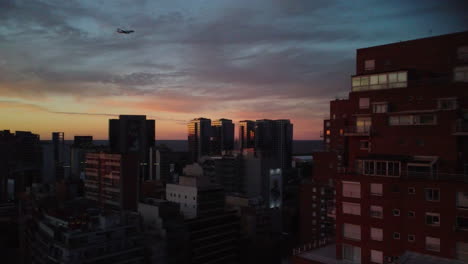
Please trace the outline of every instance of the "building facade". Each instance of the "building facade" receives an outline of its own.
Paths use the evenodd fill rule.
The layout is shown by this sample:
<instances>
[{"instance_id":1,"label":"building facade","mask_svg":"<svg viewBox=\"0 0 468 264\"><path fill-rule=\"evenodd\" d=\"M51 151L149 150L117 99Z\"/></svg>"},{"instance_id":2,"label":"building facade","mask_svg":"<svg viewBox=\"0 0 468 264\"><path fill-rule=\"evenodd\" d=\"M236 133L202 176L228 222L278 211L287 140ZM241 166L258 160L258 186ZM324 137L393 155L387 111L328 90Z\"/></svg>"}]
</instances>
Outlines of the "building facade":
<instances>
[{"instance_id":1,"label":"building facade","mask_svg":"<svg viewBox=\"0 0 468 264\"><path fill-rule=\"evenodd\" d=\"M351 91L348 99L331 101L330 106L330 119L324 122L324 139L328 150L337 156L315 161L330 165L335 171L329 174L336 184L336 259L319 262L308 254L313 263L335 263L339 261L350 263L405 263L411 259L415 263L466 263L468 259L468 161L468 51L468 32L451 34L367 48L357 50L356 75L351 77ZM334 168L332 160L336 160Z\"/></svg>"},{"instance_id":2,"label":"building facade","mask_svg":"<svg viewBox=\"0 0 468 264\"><path fill-rule=\"evenodd\" d=\"M212 128L212 132L210 140L211 154L214 155L220 155L230 153L234 148L234 125L231 120L227 119L218 119L220 120L215 120L211 122Z\"/></svg>"},{"instance_id":3,"label":"building facade","mask_svg":"<svg viewBox=\"0 0 468 264\"><path fill-rule=\"evenodd\" d=\"M97 201L101 207L106 207L137 211L139 191L138 186L139 161L137 155L126 154L90 153L86 153L85 183L84 190L86 198Z\"/></svg>"},{"instance_id":4,"label":"building facade","mask_svg":"<svg viewBox=\"0 0 468 264\"><path fill-rule=\"evenodd\" d=\"M210 151L211 124L211 120L206 118L197 118L190 121L188 125L188 146L189 152L190 158L189 156L191 162L197 162L200 157L205 155L209 155Z\"/></svg>"},{"instance_id":5,"label":"building facade","mask_svg":"<svg viewBox=\"0 0 468 264\"><path fill-rule=\"evenodd\" d=\"M238 134L239 140L239 145L240 149L254 148L255 146L255 121L247 120L242 120L244 121L239 121L239 136Z\"/></svg>"}]
</instances>

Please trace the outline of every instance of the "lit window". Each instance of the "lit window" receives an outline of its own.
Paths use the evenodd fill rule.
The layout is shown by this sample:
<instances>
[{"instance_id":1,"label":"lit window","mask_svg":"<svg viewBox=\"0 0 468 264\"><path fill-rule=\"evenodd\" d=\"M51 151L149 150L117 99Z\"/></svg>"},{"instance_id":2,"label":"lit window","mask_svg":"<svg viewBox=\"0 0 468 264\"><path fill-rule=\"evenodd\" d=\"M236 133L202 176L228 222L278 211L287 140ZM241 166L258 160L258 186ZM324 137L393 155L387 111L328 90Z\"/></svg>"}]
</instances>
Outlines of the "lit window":
<instances>
[{"instance_id":1,"label":"lit window","mask_svg":"<svg viewBox=\"0 0 468 264\"><path fill-rule=\"evenodd\" d=\"M375 69L375 60L365 60L365 69L366 71L370 71Z\"/></svg>"},{"instance_id":2,"label":"lit window","mask_svg":"<svg viewBox=\"0 0 468 264\"><path fill-rule=\"evenodd\" d=\"M370 104L370 99L368 98L359 98L359 108L362 109L368 109Z\"/></svg>"},{"instance_id":3,"label":"lit window","mask_svg":"<svg viewBox=\"0 0 468 264\"><path fill-rule=\"evenodd\" d=\"M371 205L370 208L370 216L374 218L383 218L383 207L381 206Z\"/></svg>"},{"instance_id":4,"label":"lit window","mask_svg":"<svg viewBox=\"0 0 468 264\"><path fill-rule=\"evenodd\" d=\"M440 250L440 240L439 238L431 237L426 236L425 241L426 248L427 250L439 252Z\"/></svg>"},{"instance_id":5,"label":"lit window","mask_svg":"<svg viewBox=\"0 0 468 264\"><path fill-rule=\"evenodd\" d=\"M425 193L426 201L439 201L440 199L440 193L439 189L437 189L427 188L429 189L425 189Z\"/></svg>"},{"instance_id":6,"label":"lit window","mask_svg":"<svg viewBox=\"0 0 468 264\"><path fill-rule=\"evenodd\" d=\"M363 76L356 76L352 78L352 91L360 91L373 90L393 88L403 88L407 86L407 72L391 72L393 73L378 74Z\"/></svg>"},{"instance_id":7,"label":"lit window","mask_svg":"<svg viewBox=\"0 0 468 264\"><path fill-rule=\"evenodd\" d=\"M383 185L381 184L375 183L371 183L370 186L370 191L371 195L380 196L384 195L383 194Z\"/></svg>"},{"instance_id":8,"label":"lit window","mask_svg":"<svg viewBox=\"0 0 468 264\"><path fill-rule=\"evenodd\" d=\"M370 234L371 232L370 236L372 240L379 241L383 241L383 229L379 228L377 228L371 227Z\"/></svg>"},{"instance_id":9,"label":"lit window","mask_svg":"<svg viewBox=\"0 0 468 264\"><path fill-rule=\"evenodd\" d=\"M388 104L386 103L373 103L373 113L387 113L388 111Z\"/></svg>"},{"instance_id":10,"label":"lit window","mask_svg":"<svg viewBox=\"0 0 468 264\"><path fill-rule=\"evenodd\" d=\"M440 98L442 99L438 99L438 109L443 110L453 110L457 108L457 99L455 98Z\"/></svg>"},{"instance_id":11,"label":"lit window","mask_svg":"<svg viewBox=\"0 0 468 264\"><path fill-rule=\"evenodd\" d=\"M360 132L361 133L365 132L369 132L372 124L372 121L370 117L357 117L356 122L356 132Z\"/></svg>"},{"instance_id":12,"label":"lit window","mask_svg":"<svg viewBox=\"0 0 468 264\"><path fill-rule=\"evenodd\" d=\"M426 224L434 226L440 226L440 214L438 213L426 213Z\"/></svg>"},{"instance_id":13,"label":"lit window","mask_svg":"<svg viewBox=\"0 0 468 264\"><path fill-rule=\"evenodd\" d=\"M343 234L344 238L355 240L361 240L361 227L358 225L351 224L347 223L344 223L343 226Z\"/></svg>"},{"instance_id":14,"label":"lit window","mask_svg":"<svg viewBox=\"0 0 468 264\"><path fill-rule=\"evenodd\" d=\"M360 215L361 215L361 209L360 204L356 203L352 203L344 202L342 204L342 208L343 214Z\"/></svg>"},{"instance_id":15,"label":"lit window","mask_svg":"<svg viewBox=\"0 0 468 264\"><path fill-rule=\"evenodd\" d=\"M371 251L371 262L381 264L383 263L383 253L382 251L372 250Z\"/></svg>"}]
</instances>

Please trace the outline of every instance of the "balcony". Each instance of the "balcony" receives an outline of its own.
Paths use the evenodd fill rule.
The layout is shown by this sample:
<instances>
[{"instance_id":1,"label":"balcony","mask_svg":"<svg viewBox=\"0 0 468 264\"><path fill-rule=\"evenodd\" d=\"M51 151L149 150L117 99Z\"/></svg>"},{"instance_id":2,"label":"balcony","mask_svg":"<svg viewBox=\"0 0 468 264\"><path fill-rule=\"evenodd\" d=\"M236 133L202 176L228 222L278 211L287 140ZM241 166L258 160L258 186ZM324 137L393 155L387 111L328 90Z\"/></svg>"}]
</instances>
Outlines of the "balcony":
<instances>
[{"instance_id":1,"label":"balcony","mask_svg":"<svg viewBox=\"0 0 468 264\"><path fill-rule=\"evenodd\" d=\"M363 170L353 168L341 167L337 169L337 173L343 175L359 175L373 177L391 177L404 179L411 180L425 180L442 181L446 181L463 182L468 183L468 174L458 173L448 173L439 171L425 172L416 171L410 170L402 170L397 174L393 176L383 176L375 174L365 174Z\"/></svg>"},{"instance_id":2,"label":"balcony","mask_svg":"<svg viewBox=\"0 0 468 264\"><path fill-rule=\"evenodd\" d=\"M369 136L371 135L372 127L370 126L347 126L349 127L345 127L344 134L344 136Z\"/></svg>"},{"instance_id":3,"label":"balcony","mask_svg":"<svg viewBox=\"0 0 468 264\"><path fill-rule=\"evenodd\" d=\"M454 126L453 133L454 136L468 136L468 122L463 120L457 120Z\"/></svg>"}]
</instances>

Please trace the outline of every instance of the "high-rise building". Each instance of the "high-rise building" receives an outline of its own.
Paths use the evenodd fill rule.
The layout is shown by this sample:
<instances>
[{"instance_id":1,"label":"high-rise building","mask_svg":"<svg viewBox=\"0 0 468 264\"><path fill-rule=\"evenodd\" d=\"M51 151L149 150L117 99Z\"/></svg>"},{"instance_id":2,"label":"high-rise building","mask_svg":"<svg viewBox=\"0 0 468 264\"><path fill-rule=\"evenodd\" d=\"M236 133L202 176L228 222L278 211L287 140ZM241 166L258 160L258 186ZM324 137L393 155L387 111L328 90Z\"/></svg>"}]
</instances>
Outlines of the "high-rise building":
<instances>
[{"instance_id":1,"label":"high-rise building","mask_svg":"<svg viewBox=\"0 0 468 264\"><path fill-rule=\"evenodd\" d=\"M138 188L139 160L137 154L119 154L97 153L86 153L85 186L85 197L89 199L97 201L100 206L118 209L133 210L137 210L138 198L139 191Z\"/></svg>"},{"instance_id":2,"label":"high-rise building","mask_svg":"<svg viewBox=\"0 0 468 264\"><path fill-rule=\"evenodd\" d=\"M210 151L212 155L220 155L224 153L230 153L234 148L234 125L231 120L227 119L221 119L217 120L211 121L212 129L210 140L210 145L211 151Z\"/></svg>"},{"instance_id":3,"label":"high-rise building","mask_svg":"<svg viewBox=\"0 0 468 264\"><path fill-rule=\"evenodd\" d=\"M334 179L336 188L336 247L336 257L325 257L326 249L301 254L297 263L334 263L338 260L350 263L466 263L468 259L468 144L468 32L457 33L361 49L357 50L356 75L352 76L350 99L330 101L330 119L324 122L324 139L328 149L336 156L329 159L315 159L316 163L328 164L331 160L336 159L336 166L330 165L334 171L328 177Z\"/></svg>"},{"instance_id":4,"label":"high-rise building","mask_svg":"<svg viewBox=\"0 0 468 264\"><path fill-rule=\"evenodd\" d=\"M145 115L120 115L118 119L109 119L109 144L111 152L123 154L132 153L137 154L142 167L141 174L142 172L142 178L148 178L149 170L148 166L150 148L155 146L155 120L147 120Z\"/></svg>"},{"instance_id":5,"label":"high-rise building","mask_svg":"<svg viewBox=\"0 0 468 264\"><path fill-rule=\"evenodd\" d=\"M211 127L211 120L206 118L197 118L190 121L188 125L188 146L189 152L190 158L189 156L191 162L197 162L200 157L205 155L209 155L210 151L210 147Z\"/></svg>"},{"instance_id":6,"label":"high-rise building","mask_svg":"<svg viewBox=\"0 0 468 264\"><path fill-rule=\"evenodd\" d=\"M239 145L240 149L253 148L255 147L255 121L248 120L244 120L239 122Z\"/></svg>"},{"instance_id":7,"label":"high-rise building","mask_svg":"<svg viewBox=\"0 0 468 264\"><path fill-rule=\"evenodd\" d=\"M39 135L24 131L17 131L11 134L9 130L0 131L0 202L15 199L17 193L24 191L26 187L30 187L32 183L39 182L41 178L41 164L42 154Z\"/></svg>"},{"instance_id":8,"label":"high-rise building","mask_svg":"<svg viewBox=\"0 0 468 264\"><path fill-rule=\"evenodd\" d=\"M289 120L272 120L264 119L262 120L257 120L255 124L255 151L262 153L262 157L267 157L275 159L281 169L289 169L291 166L292 150L293 128L293 124L291 124Z\"/></svg>"}]
</instances>

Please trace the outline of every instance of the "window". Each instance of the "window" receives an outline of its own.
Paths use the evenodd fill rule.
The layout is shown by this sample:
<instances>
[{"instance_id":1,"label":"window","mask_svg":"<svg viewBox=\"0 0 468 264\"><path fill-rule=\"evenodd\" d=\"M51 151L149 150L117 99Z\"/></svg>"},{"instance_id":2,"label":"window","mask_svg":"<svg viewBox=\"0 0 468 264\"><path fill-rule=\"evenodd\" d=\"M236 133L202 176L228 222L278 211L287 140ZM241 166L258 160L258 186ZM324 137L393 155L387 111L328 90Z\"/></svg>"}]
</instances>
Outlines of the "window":
<instances>
[{"instance_id":1,"label":"window","mask_svg":"<svg viewBox=\"0 0 468 264\"><path fill-rule=\"evenodd\" d=\"M362 109L368 109L370 104L370 102L369 98L359 98L359 108Z\"/></svg>"},{"instance_id":2,"label":"window","mask_svg":"<svg viewBox=\"0 0 468 264\"><path fill-rule=\"evenodd\" d=\"M393 211L392 211L394 216L400 216L400 210L398 209L393 209Z\"/></svg>"},{"instance_id":3,"label":"window","mask_svg":"<svg viewBox=\"0 0 468 264\"><path fill-rule=\"evenodd\" d=\"M376 166L376 175L381 176L386 176L387 174L387 162L383 161L377 161L375 162Z\"/></svg>"},{"instance_id":4,"label":"window","mask_svg":"<svg viewBox=\"0 0 468 264\"><path fill-rule=\"evenodd\" d=\"M344 243L342 248L343 250L343 259L346 261L353 263L361 263L361 249L358 247L353 246L345 244Z\"/></svg>"},{"instance_id":5,"label":"window","mask_svg":"<svg viewBox=\"0 0 468 264\"><path fill-rule=\"evenodd\" d=\"M454 81L459 82L468 82L468 67L466 66L464 67L456 67L454 70Z\"/></svg>"},{"instance_id":6,"label":"window","mask_svg":"<svg viewBox=\"0 0 468 264\"><path fill-rule=\"evenodd\" d=\"M415 217L415 212L413 211L408 211L408 217Z\"/></svg>"},{"instance_id":7,"label":"window","mask_svg":"<svg viewBox=\"0 0 468 264\"><path fill-rule=\"evenodd\" d=\"M393 233L393 238L399 240L400 238L400 233L396 232Z\"/></svg>"},{"instance_id":8,"label":"window","mask_svg":"<svg viewBox=\"0 0 468 264\"><path fill-rule=\"evenodd\" d=\"M453 110L457 108L457 102L456 98L442 98L438 99L438 109L443 110Z\"/></svg>"},{"instance_id":9,"label":"window","mask_svg":"<svg viewBox=\"0 0 468 264\"><path fill-rule=\"evenodd\" d=\"M456 244L456 259L464 262L468 263L468 243L458 242Z\"/></svg>"},{"instance_id":10,"label":"window","mask_svg":"<svg viewBox=\"0 0 468 264\"><path fill-rule=\"evenodd\" d=\"M343 226L343 236L348 239L357 240L361 240L361 227L358 225L351 224L347 223L344 223Z\"/></svg>"},{"instance_id":11,"label":"window","mask_svg":"<svg viewBox=\"0 0 468 264\"><path fill-rule=\"evenodd\" d=\"M360 187L360 183L358 182L351 182L343 181L343 197L360 198L361 196Z\"/></svg>"},{"instance_id":12,"label":"window","mask_svg":"<svg viewBox=\"0 0 468 264\"><path fill-rule=\"evenodd\" d=\"M382 251L372 250L371 251L371 262L374 263L382 264L383 262L383 253Z\"/></svg>"},{"instance_id":13,"label":"window","mask_svg":"<svg viewBox=\"0 0 468 264\"><path fill-rule=\"evenodd\" d=\"M371 71L375 69L375 60L365 60L365 71Z\"/></svg>"},{"instance_id":14,"label":"window","mask_svg":"<svg viewBox=\"0 0 468 264\"><path fill-rule=\"evenodd\" d=\"M459 192L461 191L457 192L457 208L464 209L468 209L468 192Z\"/></svg>"},{"instance_id":15,"label":"window","mask_svg":"<svg viewBox=\"0 0 468 264\"><path fill-rule=\"evenodd\" d=\"M370 144L368 140L361 140L360 143L360 149L363 150L368 150L369 148L369 144Z\"/></svg>"},{"instance_id":16,"label":"window","mask_svg":"<svg viewBox=\"0 0 468 264\"><path fill-rule=\"evenodd\" d=\"M371 183L370 186L370 191L371 195L380 196L384 195L383 194L383 185L381 184L375 183Z\"/></svg>"},{"instance_id":17,"label":"window","mask_svg":"<svg viewBox=\"0 0 468 264\"><path fill-rule=\"evenodd\" d=\"M439 201L440 199L440 193L439 189L435 189L429 188L425 190L426 201Z\"/></svg>"},{"instance_id":18,"label":"window","mask_svg":"<svg viewBox=\"0 0 468 264\"><path fill-rule=\"evenodd\" d=\"M426 213L426 224L434 226L440 226L440 214L438 213Z\"/></svg>"},{"instance_id":19,"label":"window","mask_svg":"<svg viewBox=\"0 0 468 264\"><path fill-rule=\"evenodd\" d=\"M425 239L425 243L426 247L427 250L439 252L440 250L440 239L438 238L432 237L428 237L428 235Z\"/></svg>"},{"instance_id":20,"label":"window","mask_svg":"<svg viewBox=\"0 0 468 264\"><path fill-rule=\"evenodd\" d=\"M416 192L415 188L413 187L408 187L408 194L415 194Z\"/></svg>"},{"instance_id":21,"label":"window","mask_svg":"<svg viewBox=\"0 0 468 264\"><path fill-rule=\"evenodd\" d=\"M410 115L390 116L389 119L389 125L392 126L413 125L433 125L437 124L436 116L433 114L424 114L422 115Z\"/></svg>"},{"instance_id":22,"label":"window","mask_svg":"<svg viewBox=\"0 0 468 264\"><path fill-rule=\"evenodd\" d=\"M374 90L394 88L403 88L407 86L407 72L390 72L392 73L376 74L352 77L352 91L357 91Z\"/></svg>"},{"instance_id":23,"label":"window","mask_svg":"<svg viewBox=\"0 0 468 264\"><path fill-rule=\"evenodd\" d=\"M379 228L377 228L371 227L370 234L371 239L377 241L383 241L383 229Z\"/></svg>"},{"instance_id":24,"label":"window","mask_svg":"<svg viewBox=\"0 0 468 264\"><path fill-rule=\"evenodd\" d=\"M370 208L370 216L374 218L383 218L383 207L381 206L371 205Z\"/></svg>"},{"instance_id":25,"label":"window","mask_svg":"<svg viewBox=\"0 0 468 264\"><path fill-rule=\"evenodd\" d=\"M462 46L457 49L457 55L458 59L463 60L467 60L468 58L468 46Z\"/></svg>"},{"instance_id":26,"label":"window","mask_svg":"<svg viewBox=\"0 0 468 264\"><path fill-rule=\"evenodd\" d=\"M358 164L358 166L362 166L362 172L364 175L368 175L387 176L398 177L400 174L400 162L392 161L380 161L366 160L362 160L362 165Z\"/></svg>"},{"instance_id":27,"label":"window","mask_svg":"<svg viewBox=\"0 0 468 264\"><path fill-rule=\"evenodd\" d=\"M369 132L372 124L371 118L369 117L358 117L356 120L356 132Z\"/></svg>"},{"instance_id":28,"label":"window","mask_svg":"<svg viewBox=\"0 0 468 264\"><path fill-rule=\"evenodd\" d=\"M468 230L468 217L466 217L458 216L456 220L456 225L458 229L467 230Z\"/></svg>"},{"instance_id":29,"label":"window","mask_svg":"<svg viewBox=\"0 0 468 264\"><path fill-rule=\"evenodd\" d=\"M415 240L415 235L411 234L409 234L408 237L408 241L410 242L414 242Z\"/></svg>"},{"instance_id":30,"label":"window","mask_svg":"<svg viewBox=\"0 0 468 264\"><path fill-rule=\"evenodd\" d=\"M386 103L373 103L373 113L387 113L388 111L388 104Z\"/></svg>"},{"instance_id":31,"label":"window","mask_svg":"<svg viewBox=\"0 0 468 264\"><path fill-rule=\"evenodd\" d=\"M352 203L344 202L342 204L342 208L343 214L361 215L361 209L360 204L356 203Z\"/></svg>"}]
</instances>

